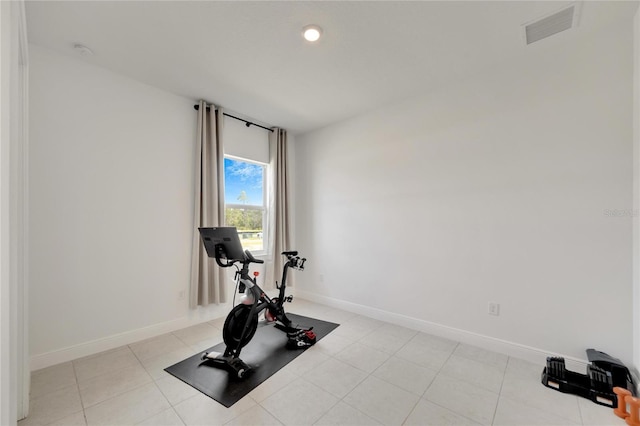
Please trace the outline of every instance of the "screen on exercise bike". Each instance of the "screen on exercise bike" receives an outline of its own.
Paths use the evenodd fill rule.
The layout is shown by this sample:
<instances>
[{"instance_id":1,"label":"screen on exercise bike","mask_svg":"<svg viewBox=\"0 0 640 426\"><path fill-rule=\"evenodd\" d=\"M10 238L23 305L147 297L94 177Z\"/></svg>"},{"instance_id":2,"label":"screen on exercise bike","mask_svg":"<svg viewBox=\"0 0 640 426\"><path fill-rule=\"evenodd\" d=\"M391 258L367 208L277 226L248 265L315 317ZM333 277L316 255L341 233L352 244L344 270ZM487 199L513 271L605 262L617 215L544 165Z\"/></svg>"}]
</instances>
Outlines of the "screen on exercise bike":
<instances>
[{"instance_id":1,"label":"screen on exercise bike","mask_svg":"<svg viewBox=\"0 0 640 426\"><path fill-rule=\"evenodd\" d=\"M213 227L209 228L199 228L200 234L209 258L216 258L216 247L220 245L223 247L223 257L229 260L238 260L243 261L245 260L245 256L237 231L236 227Z\"/></svg>"}]
</instances>

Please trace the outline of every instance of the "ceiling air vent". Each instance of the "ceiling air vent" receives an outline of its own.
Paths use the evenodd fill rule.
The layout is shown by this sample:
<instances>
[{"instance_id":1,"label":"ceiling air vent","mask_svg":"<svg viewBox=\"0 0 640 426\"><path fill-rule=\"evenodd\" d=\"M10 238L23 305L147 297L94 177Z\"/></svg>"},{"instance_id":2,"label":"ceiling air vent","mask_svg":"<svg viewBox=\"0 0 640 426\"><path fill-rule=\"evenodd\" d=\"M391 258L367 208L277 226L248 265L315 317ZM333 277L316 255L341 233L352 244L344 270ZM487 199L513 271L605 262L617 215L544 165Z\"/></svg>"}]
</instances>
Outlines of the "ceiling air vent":
<instances>
[{"instance_id":1,"label":"ceiling air vent","mask_svg":"<svg viewBox=\"0 0 640 426\"><path fill-rule=\"evenodd\" d=\"M572 4L572 5L559 11L530 23L524 25L525 39L527 45L561 32L577 26L578 4Z\"/></svg>"}]
</instances>

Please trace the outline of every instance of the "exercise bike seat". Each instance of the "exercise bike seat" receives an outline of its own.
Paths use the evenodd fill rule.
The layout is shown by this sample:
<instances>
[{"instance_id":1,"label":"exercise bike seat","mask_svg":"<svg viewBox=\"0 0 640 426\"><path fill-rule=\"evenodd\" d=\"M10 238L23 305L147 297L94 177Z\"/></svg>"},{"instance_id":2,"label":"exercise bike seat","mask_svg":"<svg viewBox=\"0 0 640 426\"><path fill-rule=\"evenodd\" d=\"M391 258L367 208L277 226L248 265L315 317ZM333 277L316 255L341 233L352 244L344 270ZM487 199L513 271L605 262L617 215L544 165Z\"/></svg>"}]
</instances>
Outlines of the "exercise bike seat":
<instances>
[{"instance_id":1,"label":"exercise bike seat","mask_svg":"<svg viewBox=\"0 0 640 426\"><path fill-rule=\"evenodd\" d=\"M249 250L245 250L245 255L247 259L249 262L254 263L260 264L264 263L264 260L258 259L257 259L253 256Z\"/></svg>"},{"instance_id":2,"label":"exercise bike seat","mask_svg":"<svg viewBox=\"0 0 640 426\"><path fill-rule=\"evenodd\" d=\"M285 251L280 254L287 256L296 256L298 255L298 251Z\"/></svg>"}]
</instances>

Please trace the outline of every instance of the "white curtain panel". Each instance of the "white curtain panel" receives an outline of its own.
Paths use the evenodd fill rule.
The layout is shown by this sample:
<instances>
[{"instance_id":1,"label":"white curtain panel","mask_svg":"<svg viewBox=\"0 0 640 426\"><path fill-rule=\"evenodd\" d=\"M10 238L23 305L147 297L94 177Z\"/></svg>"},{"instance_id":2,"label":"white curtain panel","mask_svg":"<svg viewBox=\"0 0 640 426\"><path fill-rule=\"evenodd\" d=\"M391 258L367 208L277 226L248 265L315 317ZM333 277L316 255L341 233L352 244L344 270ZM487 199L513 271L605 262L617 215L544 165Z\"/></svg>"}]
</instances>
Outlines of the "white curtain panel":
<instances>
[{"instance_id":1,"label":"white curtain panel","mask_svg":"<svg viewBox=\"0 0 640 426\"><path fill-rule=\"evenodd\" d=\"M287 164L287 134L285 129L274 128L269 137L270 160L269 193L269 206L270 218L267 231L269 246L268 252L270 260L266 267L266 275L265 284L272 287L275 280L280 281L284 262L280 252L293 249L291 245L291 222L289 204L289 180ZM289 274L287 278L287 285L293 285L293 274Z\"/></svg>"},{"instance_id":2,"label":"white curtain panel","mask_svg":"<svg viewBox=\"0 0 640 426\"><path fill-rule=\"evenodd\" d=\"M223 226L224 216L224 155L222 138L224 117L222 108L217 108L213 105L208 105L203 101L199 101L197 127L194 202L194 217L190 293L190 309L196 309L199 305L204 306L214 303L224 303L227 299L223 271L215 264L215 260L208 257L201 240L198 228Z\"/></svg>"}]
</instances>

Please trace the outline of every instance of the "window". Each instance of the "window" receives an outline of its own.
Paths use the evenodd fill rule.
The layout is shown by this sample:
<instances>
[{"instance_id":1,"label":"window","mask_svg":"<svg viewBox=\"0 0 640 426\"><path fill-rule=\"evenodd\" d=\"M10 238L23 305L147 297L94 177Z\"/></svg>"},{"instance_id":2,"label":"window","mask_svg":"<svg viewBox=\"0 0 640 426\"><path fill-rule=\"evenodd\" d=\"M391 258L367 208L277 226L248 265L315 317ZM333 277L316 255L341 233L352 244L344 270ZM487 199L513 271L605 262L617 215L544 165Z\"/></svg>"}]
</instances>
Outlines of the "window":
<instances>
[{"instance_id":1,"label":"window","mask_svg":"<svg viewBox=\"0 0 640 426\"><path fill-rule=\"evenodd\" d=\"M237 228L243 248L250 250L254 255L266 251L265 228L267 220L265 188L266 164L226 156L224 160L225 192L225 226L233 226Z\"/></svg>"}]
</instances>

